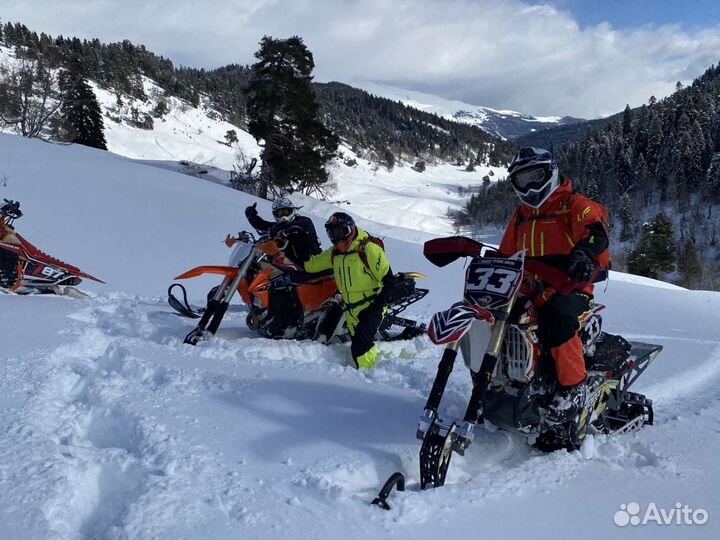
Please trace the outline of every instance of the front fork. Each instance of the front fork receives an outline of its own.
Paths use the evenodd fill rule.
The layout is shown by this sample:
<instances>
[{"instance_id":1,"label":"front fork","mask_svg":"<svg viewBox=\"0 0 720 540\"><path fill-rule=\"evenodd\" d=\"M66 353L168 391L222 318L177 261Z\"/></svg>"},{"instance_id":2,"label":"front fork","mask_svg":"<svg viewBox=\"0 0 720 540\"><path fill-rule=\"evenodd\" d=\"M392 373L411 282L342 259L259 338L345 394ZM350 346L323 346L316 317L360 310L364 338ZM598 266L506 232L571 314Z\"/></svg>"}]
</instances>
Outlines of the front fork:
<instances>
[{"instance_id":1,"label":"front fork","mask_svg":"<svg viewBox=\"0 0 720 540\"><path fill-rule=\"evenodd\" d=\"M504 335L506 320L497 319L492 329L490 340L478 372L471 372L473 381L473 388L462 423L453 442L453 449L462 456L474 439L474 430L476 425L483 422L483 403L486 392L493 375L501 349ZM423 440L430 429L434 429L451 432L451 426L447 426L438 421L437 412L460 346L459 340L448 345L445 349L438 367L438 371L425 407L423 414L419 419L416 434L417 439Z\"/></svg>"},{"instance_id":2,"label":"front fork","mask_svg":"<svg viewBox=\"0 0 720 540\"><path fill-rule=\"evenodd\" d=\"M232 278L226 276L221 284L213 296L208 302L207 307L196 328L187 335L183 342L194 345L199 341L207 338L211 335L215 334L229 306L231 300L243 278L246 276L248 269L254 260L257 247L250 254L242 263L239 267L237 274Z\"/></svg>"}]
</instances>

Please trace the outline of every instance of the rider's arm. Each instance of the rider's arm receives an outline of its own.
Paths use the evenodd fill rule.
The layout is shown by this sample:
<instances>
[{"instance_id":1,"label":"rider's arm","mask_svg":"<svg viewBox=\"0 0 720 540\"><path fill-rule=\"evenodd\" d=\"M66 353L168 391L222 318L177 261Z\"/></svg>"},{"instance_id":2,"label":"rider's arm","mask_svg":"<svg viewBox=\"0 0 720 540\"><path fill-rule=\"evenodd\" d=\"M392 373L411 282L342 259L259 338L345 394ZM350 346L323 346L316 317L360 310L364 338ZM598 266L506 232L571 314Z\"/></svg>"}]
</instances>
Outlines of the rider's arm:
<instances>
[{"instance_id":1,"label":"rider's arm","mask_svg":"<svg viewBox=\"0 0 720 540\"><path fill-rule=\"evenodd\" d=\"M332 259L332 248L331 248L311 257L304 265L305 271L309 273L315 273L324 271L333 268Z\"/></svg>"},{"instance_id":2,"label":"rider's arm","mask_svg":"<svg viewBox=\"0 0 720 540\"><path fill-rule=\"evenodd\" d=\"M372 242L367 242L364 248L367 259L369 270L373 277L379 284L388 273L390 269L390 265L387 259L384 249Z\"/></svg>"},{"instance_id":3,"label":"rider's arm","mask_svg":"<svg viewBox=\"0 0 720 540\"><path fill-rule=\"evenodd\" d=\"M575 243L574 249L578 249L583 251L593 259L609 247L609 239L607 230L606 215L602 206L595 202L583 196L576 196L573 201L570 208L571 212L570 216L573 239Z\"/></svg>"},{"instance_id":4,"label":"rider's arm","mask_svg":"<svg viewBox=\"0 0 720 540\"><path fill-rule=\"evenodd\" d=\"M270 229L274 224L274 222L270 222L265 220L255 213L247 213L246 217L251 226L260 234L269 234Z\"/></svg>"},{"instance_id":5,"label":"rider's arm","mask_svg":"<svg viewBox=\"0 0 720 540\"><path fill-rule=\"evenodd\" d=\"M320 253L322 251L320 245L317 233L313 223L311 219L306 218L302 220L302 227L306 234L308 239L309 245L309 253L313 255Z\"/></svg>"}]
</instances>

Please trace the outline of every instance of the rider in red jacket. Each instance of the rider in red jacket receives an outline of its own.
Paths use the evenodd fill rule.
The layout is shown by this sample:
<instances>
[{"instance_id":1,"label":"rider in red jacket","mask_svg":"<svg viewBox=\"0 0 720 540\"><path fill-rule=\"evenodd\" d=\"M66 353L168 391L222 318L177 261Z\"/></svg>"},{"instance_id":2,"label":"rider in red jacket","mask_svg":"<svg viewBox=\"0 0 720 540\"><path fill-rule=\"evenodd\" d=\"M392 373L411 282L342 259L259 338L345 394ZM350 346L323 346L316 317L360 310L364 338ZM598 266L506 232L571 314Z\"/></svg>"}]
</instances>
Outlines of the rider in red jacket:
<instances>
[{"instance_id":1,"label":"rider in red jacket","mask_svg":"<svg viewBox=\"0 0 720 540\"><path fill-rule=\"evenodd\" d=\"M543 292L535 301L539 319L539 336L544 348L553 358L560 388L551 408L558 417L572 416L584 403L588 391L583 383L587 376L580 334L580 322L590 311L593 300L593 278L597 277L597 266L606 267L609 261L607 225L607 212L603 206L573 191L571 180L559 175L557 164L549 151L535 148L522 148L508 168L510 182L522 203L513 213L499 248L502 255L509 256L524 249L528 258L543 262L563 272L571 279L577 282L577 287L569 294L560 294L546 283ZM538 280L543 281L543 275L537 275Z\"/></svg>"}]
</instances>

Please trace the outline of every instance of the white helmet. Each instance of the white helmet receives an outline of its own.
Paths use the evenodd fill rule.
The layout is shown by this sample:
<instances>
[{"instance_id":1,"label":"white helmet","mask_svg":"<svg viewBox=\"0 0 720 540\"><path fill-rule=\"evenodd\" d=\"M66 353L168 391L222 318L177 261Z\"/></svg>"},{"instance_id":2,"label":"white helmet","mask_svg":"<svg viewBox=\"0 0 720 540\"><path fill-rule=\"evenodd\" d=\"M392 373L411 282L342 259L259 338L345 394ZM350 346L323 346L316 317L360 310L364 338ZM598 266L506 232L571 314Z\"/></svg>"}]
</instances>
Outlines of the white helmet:
<instances>
[{"instance_id":1,"label":"white helmet","mask_svg":"<svg viewBox=\"0 0 720 540\"><path fill-rule=\"evenodd\" d=\"M534 208L539 208L560 185L560 181L557 163L550 152L546 150L532 147L527 147L521 149L512 161L508 169L511 185L522 202Z\"/></svg>"},{"instance_id":2,"label":"white helmet","mask_svg":"<svg viewBox=\"0 0 720 540\"><path fill-rule=\"evenodd\" d=\"M288 197L280 197L273 202L272 207L272 212L274 217L277 222L292 221L296 216L296 210L300 208L295 206L293 202Z\"/></svg>"}]
</instances>

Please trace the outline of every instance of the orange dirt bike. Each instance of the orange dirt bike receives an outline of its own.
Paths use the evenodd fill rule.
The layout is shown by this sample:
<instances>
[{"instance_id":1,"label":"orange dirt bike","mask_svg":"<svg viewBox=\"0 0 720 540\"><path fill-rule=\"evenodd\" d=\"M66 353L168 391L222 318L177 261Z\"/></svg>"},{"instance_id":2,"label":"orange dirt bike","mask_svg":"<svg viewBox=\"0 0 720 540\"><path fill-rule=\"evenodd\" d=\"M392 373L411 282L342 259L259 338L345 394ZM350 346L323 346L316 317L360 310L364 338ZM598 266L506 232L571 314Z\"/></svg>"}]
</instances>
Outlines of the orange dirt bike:
<instances>
[{"instance_id":1,"label":"orange dirt bike","mask_svg":"<svg viewBox=\"0 0 720 540\"><path fill-rule=\"evenodd\" d=\"M197 326L185 338L184 342L193 345L209 338L216 333L235 293L239 293L243 303L249 308L245 323L251 330L258 331L268 316L270 291L274 289L294 289L301 307L299 320L280 335L266 336L287 339L311 339L326 343L347 341L349 337L343 315L344 305L331 271L313 274L306 273L283 254L283 241L264 237L256 238L251 232L243 231L237 237L227 236L225 243L233 249L227 266L199 266L180 275L175 279L188 279L210 274L223 276L223 282L209 292L205 309L195 309L189 305L185 288L176 282L168 290L168 302L180 315L199 319ZM416 288L415 279L423 276L417 273L400 273L398 277L398 291L379 330L380 340L408 339L425 333L426 325L398 316L402 311L425 296L429 290ZM174 289L179 289L182 299L175 296ZM394 334L396 326L402 329L399 334Z\"/></svg>"},{"instance_id":2,"label":"orange dirt bike","mask_svg":"<svg viewBox=\"0 0 720 540\"><path fill-rule=\"evenodd\" d=\"M62 295L84 299L87 295L75 288L85 279L104 284L104 282L82 271L78 268L44 253L15 231L14 222L22 216L19 202L5 199L0 211L0 292L22 294L51 294Z\"/></svg>"}]
</instances>

